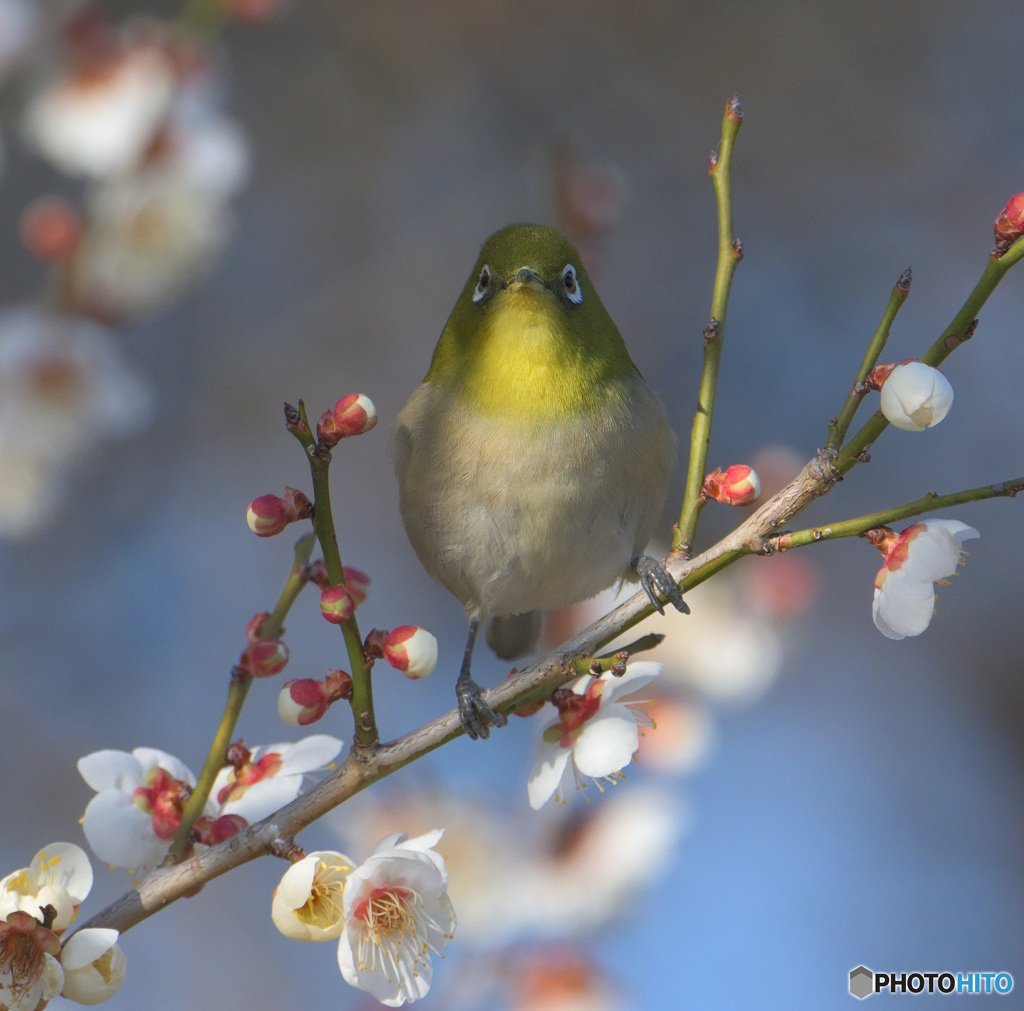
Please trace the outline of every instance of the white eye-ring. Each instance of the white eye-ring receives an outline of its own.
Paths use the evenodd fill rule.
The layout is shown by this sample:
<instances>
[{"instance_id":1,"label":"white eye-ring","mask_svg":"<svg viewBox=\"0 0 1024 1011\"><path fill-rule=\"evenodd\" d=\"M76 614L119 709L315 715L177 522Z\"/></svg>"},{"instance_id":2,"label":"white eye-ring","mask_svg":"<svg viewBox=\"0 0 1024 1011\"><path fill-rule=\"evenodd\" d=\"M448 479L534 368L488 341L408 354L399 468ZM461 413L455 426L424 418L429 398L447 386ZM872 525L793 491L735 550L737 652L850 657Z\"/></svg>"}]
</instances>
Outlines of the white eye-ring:
<instances>
[{"instance_id":1,"label":"white eye-ring","mask_svg":"<svg viewBox=\"0 0 1024 1011\"><path fill-rule=\"evenodd\" d=\"M472 298L474 302L479 302L489 291L491 279L491 274L489 266L486 263L482 268L479 276L477 285Z\"/></svg>"},{"instance_id":2,"label":"white eye-ring","mask_svg":"<svg viewBox=\"0 0 1024 1011\"><path fill-rule=\"evenodd\" d=\"M562 275L562 279L568 299L575 304L581 304L583 297L582 290L576 274L576 270L573 265L568 264L563 268Z\"/></svg>"}]
</instances>

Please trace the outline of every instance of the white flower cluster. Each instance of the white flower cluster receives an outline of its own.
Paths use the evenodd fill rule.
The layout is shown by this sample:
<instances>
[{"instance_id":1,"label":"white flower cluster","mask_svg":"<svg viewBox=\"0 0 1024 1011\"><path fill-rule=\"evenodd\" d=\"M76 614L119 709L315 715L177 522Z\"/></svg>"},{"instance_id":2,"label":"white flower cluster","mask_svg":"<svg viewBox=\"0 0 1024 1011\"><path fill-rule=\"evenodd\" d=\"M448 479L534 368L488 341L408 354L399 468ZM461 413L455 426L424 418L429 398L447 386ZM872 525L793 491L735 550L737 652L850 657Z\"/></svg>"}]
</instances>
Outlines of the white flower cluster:
<instances>
[{"instance_id":1,"label":"white flower cluster","mask_svg":"<svg viewBox=\"0 0 1024 1011\"><path fill-rule=\"evenodd\" d=\"M125 976L126 959L117 942L118 931L107 928L84 928L64 941L63 937L93 885L93 872L85 852L76 845L57 842L38 852L28 867L10 873L0 881L0 1007L6 1011L36 1011L57 995L78 1003L92 1005L107 1000L117 992Z\"/></svg>"},{"instance_id":2,"label":"white flower cluster","mask_svg":"<svg viewBox=\"0 0 1024 1011\"><path fill-rule=\"evenodd\" d=\"M348 984L366 991L387 1006L397 1007L424 997L430 989L433 969L431 955L445 949L454 936L456 917L447 893L448 874L443 857L433 849L443 832L435 830L411 839L400 833L384 838L361 865L335 850L310 853L289 868L274 893L271 914L276 927L288 938L304 941L338 940L337 959L342 976Z\"/></svg>"},{"instance_id":3,"label":"white flower cluster","mask_svg":"<svg viewBox=\"0 0 1024 1011\"><path fill-rule=\"evenodd\" d=\"M96 856L113 866L131 870L155 866L165 857L180 825L183 807L197 780L191 770L177 758L158 749L137 748L131 753L114 750L97 751L78 760L78 770L88 785L98 792L86 808L82 824L87 839ZM304 775L323 768L338 755L343 742L327 735L313 735L293 744L276 744L255 749L239 767L226 765L217 777L203 815L208 825L222 819L232 819L234 830L265 818L300 794Z\"/></svg>"},{"instance_id":4,"label":"white flower cluster","mask_svg":"<svg viewBox=\"0 0 1024 1011\"><path fill-rule=\"evenodd\" d=\"M222 111L223 80L207 44L155 20L136 19L119 27L95 12L69 8L43 14L41 6L26 0L0 0L0 83L26 95L18 129L7 129L57 170L81 182L80 206L42 194L21 216L24 245L51 269L48 299L0 311L0 537L27 537L46 527L64 496L68 472L112 437L131 435L150 419L153 403L150 387L124 361L112 326L164 307L204 276L231 236L233 218L228 202L244 185L250 165L242 128Z\"/></svg>"}]
</instances>

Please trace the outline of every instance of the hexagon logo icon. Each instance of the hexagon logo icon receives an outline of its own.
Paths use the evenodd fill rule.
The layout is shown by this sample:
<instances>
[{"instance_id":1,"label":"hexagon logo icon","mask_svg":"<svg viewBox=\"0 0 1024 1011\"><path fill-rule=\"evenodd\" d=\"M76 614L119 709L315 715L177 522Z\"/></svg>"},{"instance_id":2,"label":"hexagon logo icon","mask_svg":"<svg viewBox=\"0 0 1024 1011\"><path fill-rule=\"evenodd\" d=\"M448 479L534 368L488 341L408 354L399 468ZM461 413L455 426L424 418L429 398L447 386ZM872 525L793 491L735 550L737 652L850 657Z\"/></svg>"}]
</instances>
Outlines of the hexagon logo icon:
<instances>
[{"instance_id":1,"label":"hexagon logo icon","mask_svg":"<svg viewBox=\"0 0 1024 1011\"><path fill-rule=\"evenodd\" d=\"M859 999L863 999L869 996L873 993L873 972L863 965L861 965L850 971L849 978L849 993Z\"/></svg>"}]
</instances>

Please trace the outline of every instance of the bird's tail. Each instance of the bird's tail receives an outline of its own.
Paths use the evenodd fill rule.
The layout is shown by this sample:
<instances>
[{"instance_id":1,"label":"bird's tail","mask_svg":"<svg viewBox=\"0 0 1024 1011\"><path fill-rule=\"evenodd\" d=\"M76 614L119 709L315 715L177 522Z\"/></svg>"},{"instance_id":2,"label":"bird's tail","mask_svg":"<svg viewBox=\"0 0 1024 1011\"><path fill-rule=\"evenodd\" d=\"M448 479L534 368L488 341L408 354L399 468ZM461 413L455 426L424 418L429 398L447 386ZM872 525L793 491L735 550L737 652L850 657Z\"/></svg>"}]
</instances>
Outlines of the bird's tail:
<instances>
[{"instance_id":1,"label":"bird's tail","mask_svg":"<svg viewBox=\"0 0 1024 1011\"><path fill-rule=\"evenodd\" d=\"M488 645L499 658L505 660L515 659L533 652L539 640L544 625L544 616L542 611L537 610L519 614L494 616L489 619L486 630L486 638Z\"/></svg>"}]
</instances>

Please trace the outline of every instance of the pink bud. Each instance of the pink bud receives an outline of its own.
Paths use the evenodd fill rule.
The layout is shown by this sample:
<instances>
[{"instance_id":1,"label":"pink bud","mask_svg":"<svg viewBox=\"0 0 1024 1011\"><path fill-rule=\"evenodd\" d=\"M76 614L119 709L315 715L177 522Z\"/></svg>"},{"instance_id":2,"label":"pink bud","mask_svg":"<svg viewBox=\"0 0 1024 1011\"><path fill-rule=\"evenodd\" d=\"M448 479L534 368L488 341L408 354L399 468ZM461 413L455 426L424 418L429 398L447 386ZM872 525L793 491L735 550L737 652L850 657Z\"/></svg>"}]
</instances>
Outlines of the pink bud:
<instances>
[{"instance_id":1,"label":"pink bud","mask_svg":"<svg viewBox=\"0 0 1024 1011\"><path fill-rule=\"evenodd\" d=\"M747 505L755 501L760 494L760 481L756 472L747 465L735 464L728 466L724 472L719 468L705 477L703 492L706 498L711 498L723 504L736 505Z\"/></svg>"},{"instance_id":2,"label":"pink bud","mask_svg":"<svg viewBox=\"0 0 1024 1011\"><path fill-rule=\"evenodd\" d=\"M267 620L271 617L270 612L263 611L254 615L246 625L246 639L250 644L261 638L262 634L262 630Z\"/></svg>"},{"instance_id":3,"label":"pink bud","mask_svg":"<svg viewBox=\"0 0 1024 1011\"><path fill-rule=\"evenodd\" d=\"M371 578L364 572L353 567L345 566L343 570L345 583L348 590L354 601L355 608L361 606L367 598Z\"/></svg>"},{"instance_id":4,"label":"pink bud","mask_svg":"<svg viewBox=\"0 0 1024 1011\"><path fill-rule=\"evenodd\" d=\"M304 493L286 486L284 497L280 497L270 494L261 496L251 502L247 511L247 520L250 527L258 536L265 537L273 536L283 531L288 524L311 516L313 512L312 504Z\"/></svg>"},{"instance_id":5,"label":"pink bud","mask_svg":"<svg viewBox=\"0 0 1024 1011\"><path fill-rule=\"evenodd\" d=\"M396 669L402 671L409 679L417 679L428 676L436 666L438 655L437 639L425 629L414 625L404 625L393 630L388 636L383 650L385 658Z\"/></svg>"},{"instance_id":6,"label":"pink bud","mask_svg":"<svg viewBox=\"0 0 1024 1011\"><path fill-rule=\"evenodd\" d=\"M994 232L997 242L1004 244L1009 244L1015 241L1024 231L1024 192L1012 196L1003 210L997 215L994 225Z\"/></svg>"},{"instance_id":7,"label":"pink bud","mask_svg":"<svg viewBox=\"0 0 1024 1011\"><path fill-rule=\"evenodd\" d=\"M303 726L319 721L328 710L330 703L324 682L314 679L300 679L286 682L278 695L278 712L284 722L293 726Z\"/></svg>"},{"instance_id":8,"label":"pink bud","mask_svg":"<svg viewBox=\"0 0 1024 1011\"><path fill-rule=\"evenodd\" d=\"M60 197L41 197L28 206L22 216L20 224L21 237L27 249L40 259L47 262L57 262L70 259L79 247L83 232L82 220L77 210Z\"/></svg>"},{"instance_id":9,"label":"pink bud","mask_svg":"<svg viewBox=\"0 0 1024 1011\"><path fill-rule=\"evenodd\" d=\"M317 422L316 431L318 441L329 448L335 446L345 433L339 431L337 421L333 410L328 410L321 415Z\"/></svg>"},{"instance_id":10,"label":"pink bud","mask_svg":"<svg viewBox=\"0 0 1024 1011\"><path fill-rule=\"evenodd\" d=\"M356 606L354 601L346 586L340 584L323 591L321 595L321 610L323 615L329 622L340 625L345 623L351 618Z\"/></svg>"},{"instance_id":11,"label":"pink bud","mask_svg":"<svg viewBox=\"0 0 1024 1011\"><path fill-rule=\"evenodd\" d=\"M258 537L269 537L281 533L289 523L287 505L283 499L270 493L259 497L251 502L247 511L247 521L250 528Z\"/></svg>"},{"instance_id":12,"label":"pink bud","mask_svg":"<svg viewBox=\"0 0 1024 1011\"><path fill-rule=\"evenodd\" d=\"M248 821L242 816L235 814L227 814L214 819L207 815L197 819L192 828L192 835L196 841L204 845L213 846L236 834L249 825Z\"/></svg>"},{"instance_id":13,"label":"pink bud","mask_svg":"<svg viewBox=\"0 0 1024 1011\"><path fill-rule=\"evenodd\" d=\"M366 433L377 424L377 413L374 405L370 398L362 394L350 394L341 398L335 405L333 411L337 431L340 437L353 436Z\"/></svg>"},{"instance_id":14,"label":"pink bud","mask_svg":"<svg viewBox=\"0 0 1024 1011\"><path fill-rule=\"evenodd\" d=\"M242 652L239 665L249 672L255 678L271 677L281 672L287 664L289 659L289 653L288 648L282 640L269 638L258 640L252 643Z\"/></svg>"}]
</instances>

